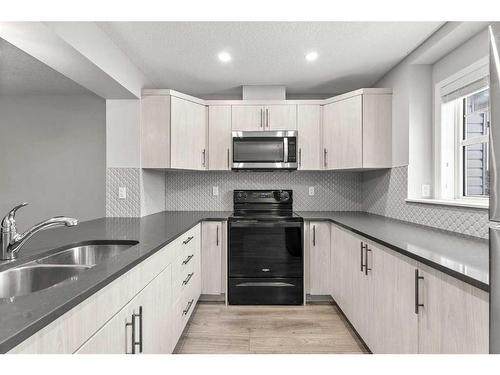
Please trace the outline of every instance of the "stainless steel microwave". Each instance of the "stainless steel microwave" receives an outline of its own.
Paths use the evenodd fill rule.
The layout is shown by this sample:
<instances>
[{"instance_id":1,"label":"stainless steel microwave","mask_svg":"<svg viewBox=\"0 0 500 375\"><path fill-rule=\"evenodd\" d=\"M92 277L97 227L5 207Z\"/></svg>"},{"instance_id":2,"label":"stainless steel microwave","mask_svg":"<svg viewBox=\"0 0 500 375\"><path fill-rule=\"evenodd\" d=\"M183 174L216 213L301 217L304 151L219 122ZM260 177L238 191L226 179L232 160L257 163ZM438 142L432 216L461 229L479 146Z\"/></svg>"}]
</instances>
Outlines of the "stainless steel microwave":
<instances>
[{"instance_id":1,"label":"stainless steel microwave","mask_svg":"<svg viewBox=\"0 0 500 375\"><path fill-rule=\"evenodd\" d=\"M232 170L271 170L275 169L296 170L298 166L297 159L297 131L232 131L233 149L233 157Z\"/></svg>"}]
</instances>

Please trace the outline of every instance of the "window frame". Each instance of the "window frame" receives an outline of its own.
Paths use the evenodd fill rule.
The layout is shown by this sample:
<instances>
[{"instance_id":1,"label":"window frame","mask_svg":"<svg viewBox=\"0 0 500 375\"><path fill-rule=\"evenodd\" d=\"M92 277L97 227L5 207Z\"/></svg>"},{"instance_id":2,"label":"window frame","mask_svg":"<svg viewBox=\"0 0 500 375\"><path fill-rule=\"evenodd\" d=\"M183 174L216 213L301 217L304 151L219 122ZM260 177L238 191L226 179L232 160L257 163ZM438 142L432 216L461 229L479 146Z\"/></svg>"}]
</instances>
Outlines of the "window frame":
<instances>
[{"instance_id":1,"label":"window frame","mask_svg":"<svg viewBox=\"0 0 500 375\"><path fill-rule=\"evenodd\" d=\"M489 75L489 57L485 57L443 80L435 84L433 100L434 101L433 142L433 163L434 167L433 182L433 198L409 199L407 201L417 201L425 203L451 205L481 208L488 208L489 204L489 197L472 196L465 196L462 194L463 188L460 181L460 194L457 194L457 181L463 180L462 173L460 169L461 164L457 162L460 155L456 155L460 150L458 146L458 129L454 128L454 140L457 144L454 148L454 156L451 161L454 175L453 186L453 191L448 191L443 194L446 188L442 186L446 171L444 165L447 161L443 156L442 141L442 132L445 131L442 123L442 107L444 103L442 98L447 95L478 80L483 79ZM456 119L460 117L461 108L460 112L455 111L453 115Z\"/></svg>"}]
</instances>

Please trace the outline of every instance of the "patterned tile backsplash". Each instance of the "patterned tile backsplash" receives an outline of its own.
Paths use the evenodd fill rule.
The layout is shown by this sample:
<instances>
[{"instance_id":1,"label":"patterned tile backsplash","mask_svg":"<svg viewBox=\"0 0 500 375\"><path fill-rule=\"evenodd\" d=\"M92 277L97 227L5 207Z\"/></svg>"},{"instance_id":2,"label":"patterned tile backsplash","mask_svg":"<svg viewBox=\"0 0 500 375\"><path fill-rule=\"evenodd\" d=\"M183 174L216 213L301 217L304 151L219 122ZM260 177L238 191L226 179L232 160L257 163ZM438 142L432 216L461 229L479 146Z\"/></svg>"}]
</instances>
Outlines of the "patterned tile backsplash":
<instances>
[{"instance_id":1,"label":"patterned tile backsplash","mask_svg":"<svg viewBox=\"0 0 500 375\"><path fill-rule=\"evenodd\" d=\"M404 166L388 170L363 172L363 211L381 215L401 220L461 233L484 238L488 238L488 214L487 210L459 207L411 203L406 202L407 194L407 184L408 168Z\"/></svg>"},{"instance_id":2,"label":"patterned tile backsplash","mask_svg":"<svg viewBox=\"0 0 500 375\"><path fill-rule=\"evenodd\" d=\"M106 173L106 217L141 217L141 186L140 182L141 170L138 168L107 168ZM126 199L119 199L118 194L118 187L126 187Z\"/></svg>"},{"instance_id":3,"label":"patterned tile backsplash","mask_svg":"<svg viewBox=\"0 0 500 375\"><path fill-rule=\"evenodd\" d=\"M363 172L299 171L291 173L285 172L219 172L177 171L157 172L141 175L141 168L108 168L106 179L106 216L111 217L138 217L166 209L182 211L197 210L232 211L232 191L236 189L294 189L294 208L298 211L308 210L315 211L364 211L401 220L484 238L488 238L488 214L486 210L468 208L411 203L406 202L407 192L407 166L384 170ZM127 199L118 199L118 189L121 185L127 188ZM219 196L214 196L211 190L215 185L219 188ZM308 191L311 185L315 188L315 196L309 196Z\"/></svg>"},{"instance_id":4,"label":"patterned tile backsplash","mask_svg":"<svg viewBox=\"0 0 500 375\"><path fill-rule=\"evenodd\" d=\"M319 171L272 172L178 172L168 171L166 175L166 210L232 210L232 191L236 189L294 189L294 210L305 210L330 211L348 210L359 211L362 206L362 177L360 173ZM219 186L219 195L215 197L212 193L212 186ZM308 187L312 185L315 189L315 196L308 196Z\"/></svg>"}]
</instances>

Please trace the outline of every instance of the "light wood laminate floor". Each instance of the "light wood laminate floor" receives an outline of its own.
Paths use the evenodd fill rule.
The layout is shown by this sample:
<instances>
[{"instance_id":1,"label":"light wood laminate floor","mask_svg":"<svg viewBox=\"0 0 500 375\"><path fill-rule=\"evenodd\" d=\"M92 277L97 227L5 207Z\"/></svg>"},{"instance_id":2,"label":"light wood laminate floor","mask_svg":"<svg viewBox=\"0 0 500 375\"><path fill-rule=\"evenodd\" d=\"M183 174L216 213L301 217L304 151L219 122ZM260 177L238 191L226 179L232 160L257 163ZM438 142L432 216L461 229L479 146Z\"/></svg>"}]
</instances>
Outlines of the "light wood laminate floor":
<instances>
[{"instance_id":1,"label":"light wood laminate floor","mask_svg":"<svg viewBox=\"0 0 500 375\"><path fill-rule=\"evenodd\" d=\"M366 349L340 313L335 305L277 306L229 306L219 303L199 303L175 350L175 353L205 354L252 353L367 353Z\"/></svg>"}]
</instances>

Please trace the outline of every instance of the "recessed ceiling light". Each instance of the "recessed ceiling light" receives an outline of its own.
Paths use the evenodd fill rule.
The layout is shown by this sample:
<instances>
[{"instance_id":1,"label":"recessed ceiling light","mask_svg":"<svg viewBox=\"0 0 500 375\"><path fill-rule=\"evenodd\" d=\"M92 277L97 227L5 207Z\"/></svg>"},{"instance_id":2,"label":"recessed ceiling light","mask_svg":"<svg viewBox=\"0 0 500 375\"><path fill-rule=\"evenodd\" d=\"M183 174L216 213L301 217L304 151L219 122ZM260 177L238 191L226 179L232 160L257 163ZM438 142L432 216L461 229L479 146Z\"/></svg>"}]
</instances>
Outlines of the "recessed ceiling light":
<instances>
[{"instance_id":1,"label":"recessed ceiling light","mask_svg":"<svg viewBox=\"0 0 500 375\"><path fill-rule=\"evenodd\" d=\"M232 57L231 56L228 52L221 52L218 54L218 58L221 62L226 63L230 61L231 61Z\"/></svg>"},{"instance_id":2,"label":"recessed ceiling light","mask_svg":"<svg viewBox=\"0 0 500 375\"><path fill-rule=\"evenodd\" d=\"M305 59L308 61L313 61L317 60L318 56L318 53L315 51L310 51L312 52L309 52L305 55Z\"/></svg>"}]
</instances>

